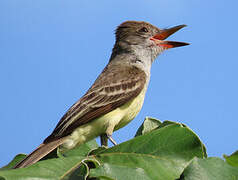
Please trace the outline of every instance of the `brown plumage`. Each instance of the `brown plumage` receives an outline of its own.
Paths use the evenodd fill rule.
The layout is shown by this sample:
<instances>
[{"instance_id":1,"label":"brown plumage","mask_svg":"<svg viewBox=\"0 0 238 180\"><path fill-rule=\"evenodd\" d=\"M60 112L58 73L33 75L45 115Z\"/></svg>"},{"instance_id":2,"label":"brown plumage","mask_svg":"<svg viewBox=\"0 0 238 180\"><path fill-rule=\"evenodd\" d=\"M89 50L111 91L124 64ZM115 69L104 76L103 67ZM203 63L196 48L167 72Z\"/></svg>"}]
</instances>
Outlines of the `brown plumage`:
<instances>
[{"instance_id":1,"label":"brown plumage","mask_svg":"<svg viewBox=\"0 0 238 180\"><path fill-rule=\"evenodd\" d=\"M41 159L60 145L64 143L64 137L71 134L76 128L91 121L100 116L105 114L122 105L134 98L140 93L144 86L145 82L145 76L144 72L139 69L135 67L126 67L120 68L115 66L116 67L109 67L113 69L113 71L109 71L107 66L102 73L83 97L70 108L64 116L63 116L50 136L48 136L40 146L26 157L23 161L16 165L14 168L21 168L26 167L40 160ZM115 90L111 91L112 86L119 91L126 85L123 92L115 94L110 94L110 92L115 93ZM72 118L76 118L73 122L68 125L67 124ZM84 104L87 103L87 105Z\"/></svg>"},{"instance_id":2,"label":"brown plumage","mask_svg":"<svg viewBox=\"0 0 238 180\"><path fill-rule=\"evenodd\" d=\"M56 148L61 145L64 141L64 139L59 139L54 141L53 141L49 143L44 144L44 143L42 144L32 152L24 159L17 164L15 165L14 169L19 168L27 167L28 166L32 164L33 164L38 161L45 156L51 152Z\"/></svg>"},{"instance_id":3,"label":"brown plumage","mask_svg":"<svg viewBox=\"0 0 238 180\"><path fill-rule=\"evenodd\" d=\"M109 67L107 66L91 87L83 97L71 107L65 115L60 120L52 134L44 140L44 143L52 142L51 141L68 135L73 132L74 129L89 122L94 119L111 111L124 104L134 98L140 93L144 86L146 80L145 73L139 69L135 67L124 66L118 65L114 65ZM69 120L75 117L76 116L78 117L68 125ZM117 91L111 90L117 87Z\"/></svg>"},{"instance_id":4,"label":"brown plumage","mask_svg":"<svg viewBox=\"0 0 238 180\"><path fill-rule=\"evenodd\" d=\"M183 46L189 44L185 43L168 41L161 41L183 27L183 25L168 29L162 30L148 23L140 21L127 21L118 26L116 33L116 40L111 57L108 64L85 95L70 108L61 119L55 128L51 135L49 135L39 147L31 153L22 161L17 164L14 168L19 168L26 167L37 162L60 145L69 148L69 149L86 142L95 137L101 136L101 143L104 145L108 144L103 137L109 138L115 144L111 136L113 132L129 123L137 114L140 110L142 106L145 94L150 77L150 71L151 65L154 60L160 53L169 48Z\"/></svg>"}]
</instances>

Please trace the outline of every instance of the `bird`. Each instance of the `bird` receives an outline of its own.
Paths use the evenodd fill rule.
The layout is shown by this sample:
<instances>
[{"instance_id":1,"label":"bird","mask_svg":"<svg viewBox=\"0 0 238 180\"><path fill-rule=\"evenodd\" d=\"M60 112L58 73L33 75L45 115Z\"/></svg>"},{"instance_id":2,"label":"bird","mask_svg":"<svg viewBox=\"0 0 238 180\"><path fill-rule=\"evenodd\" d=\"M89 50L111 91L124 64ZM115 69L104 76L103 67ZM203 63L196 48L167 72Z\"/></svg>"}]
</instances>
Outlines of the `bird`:
<instances>
[{"instance_id":1,"label":"bird","mask_svg":"<svg viewBox=\"0 0 238 180\"><path fill-rule=\"evenodd\" d=\"M108 63L92 85L84 95L74 104L67 111L62 117L51 134L31 153L24 159L15 165L14 169L27 167L37 162L58 147L66 149L71 149L97 137L100 136L101 140L101 145L108 146L108 139L115 145L117 144L112 137L113 132L125 126L136 117L141 110L146 92L150 79L150 72L152 64L159 54L168 49L183 46L189 45L189 43L173 41L166 41L165 39L187 25L179 25L171 28L161 29L145 21L125 21L118 26L115 31L115 43Z\"/></svg>"}]
</instances>

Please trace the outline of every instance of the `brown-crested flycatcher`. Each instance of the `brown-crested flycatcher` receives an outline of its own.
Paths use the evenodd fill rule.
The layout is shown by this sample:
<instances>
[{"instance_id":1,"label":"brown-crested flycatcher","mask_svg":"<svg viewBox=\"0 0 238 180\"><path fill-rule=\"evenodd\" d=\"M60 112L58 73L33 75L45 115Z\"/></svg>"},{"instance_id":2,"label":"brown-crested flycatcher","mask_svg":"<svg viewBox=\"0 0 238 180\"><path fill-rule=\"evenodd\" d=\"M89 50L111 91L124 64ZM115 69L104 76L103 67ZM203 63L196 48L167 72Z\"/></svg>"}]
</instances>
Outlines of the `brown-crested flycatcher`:
<instances>
[{"instance_id":1,"label":"brown-crested flycatcher","mask_svg":"<svg viewBox=\"0 0 238 180\"><path fill-rule=\"evenodd\" d=\"M107 145L107 139L111 140L113 144L116 144L112 137L112 133L128 124L138 114L142 107L145 95L150 78L150 73L151 65L157 56L165 50L171 48L188 45L188 43L171 41L163 41L169 36L185 26L181 25L167 29L160 29L146 22L132 21L127 21L119 25L116 31L116 41L109 62L102 72L91 87L82 98L77 101L66 113L61 119L50 136L48 136L40 146L13 168L20 168L28 166L38 161L59 146L67 149L71 149L88 141L100 135L102 145Z\"/></svg>"}]
</instances>

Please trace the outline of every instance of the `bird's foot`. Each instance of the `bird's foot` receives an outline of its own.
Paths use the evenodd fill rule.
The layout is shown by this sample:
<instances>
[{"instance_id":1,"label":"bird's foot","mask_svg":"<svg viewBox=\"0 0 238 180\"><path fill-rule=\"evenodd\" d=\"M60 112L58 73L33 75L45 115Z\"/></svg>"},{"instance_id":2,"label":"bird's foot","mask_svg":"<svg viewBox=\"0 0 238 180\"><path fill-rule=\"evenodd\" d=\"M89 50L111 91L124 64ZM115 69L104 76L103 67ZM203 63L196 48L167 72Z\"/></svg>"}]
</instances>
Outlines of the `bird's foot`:
<instances>
[{"instance_id":1,"label":"bird's foot","mask_svg":"<svg viewBox=\"0 0 238 180\"><path fill-rule=\"evenodd\" d=\"M112 135L107 135L107 138L115 145L117 145L116 141L112 138Z\"/></svg>"}]
</instances>

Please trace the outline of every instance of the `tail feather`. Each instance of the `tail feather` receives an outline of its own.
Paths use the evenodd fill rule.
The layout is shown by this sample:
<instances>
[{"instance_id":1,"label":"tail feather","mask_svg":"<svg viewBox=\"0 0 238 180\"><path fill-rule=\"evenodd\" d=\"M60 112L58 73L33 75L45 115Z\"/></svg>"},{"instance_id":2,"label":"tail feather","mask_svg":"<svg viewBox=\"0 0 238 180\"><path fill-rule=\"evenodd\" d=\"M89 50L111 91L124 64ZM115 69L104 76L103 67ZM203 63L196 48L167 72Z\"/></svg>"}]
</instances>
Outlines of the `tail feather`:
<instances>
[{"instance_id":1,"label":"tail feather","mask_svg":"<svg viewBox=\"0 0 238 180\"><path fill-rule=\"evenodd\" d=\"M60 145L64 142L64 138L60 138L60 139L55 140L51 142L45 144L43 143L36 149L25 158L13 167L15 168L13 169L20 168L21 168L29 166L35 163L44 157L51 152Z\"/></svg>"}]
</instances>

